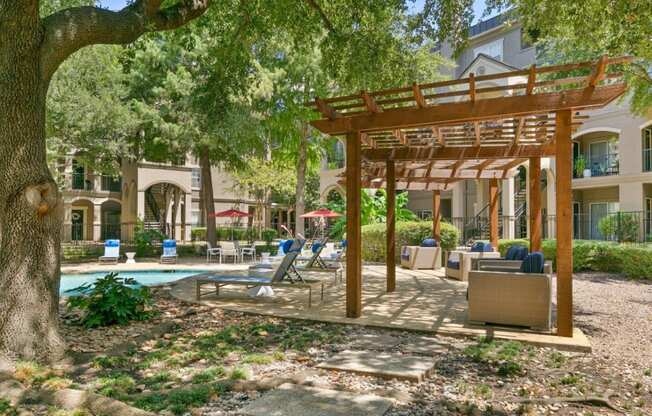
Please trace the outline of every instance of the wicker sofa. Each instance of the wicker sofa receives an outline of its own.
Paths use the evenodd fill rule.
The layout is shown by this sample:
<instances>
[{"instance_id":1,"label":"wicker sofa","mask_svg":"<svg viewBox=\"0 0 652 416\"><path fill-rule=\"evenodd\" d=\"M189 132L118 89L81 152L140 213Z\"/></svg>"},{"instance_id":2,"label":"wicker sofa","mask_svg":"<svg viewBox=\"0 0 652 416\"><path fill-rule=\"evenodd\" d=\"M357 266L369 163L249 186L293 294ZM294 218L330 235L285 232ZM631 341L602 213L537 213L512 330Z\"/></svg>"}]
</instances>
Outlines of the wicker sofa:
<instances>
[{"instance_id":1,"label":"wicker sofa","mask_svg":"<svg viewBox=\"0 0 652 416\"><path fill-rule=\"evenodd\" d=\"M462 281L468 281L468 274L472 269L474 259L491 259L500 258L500 253L493 251L493 247L488 243L478 242L468 251L455 250L448 253L446 267L445 271L446 277Z\"/></svg>"},{"instance_id":2,"label":"wicker sofa","mask_svg":"<svg viewBox=\"0 0 652 416\"><path fill-rule=\"evenodd\" d=\"M437 242L433 239L425 239L420 246L401 246L401 267L414 270L419 269L438 269L442 267L441 261L442 253L441 248Z\"/></svg>"},{"instance_id":3,"label":"wicker sofa","mask_svg":"<svg viewBox=\"0 0 652 416\"><path fill-rule=\"evenodd\" d=\"M504 271L474 270L469 272L468 295L468 319L470 323L496 324L527 327L539 330L550 330L551 326L552 304L552 262L545 262L543 266L543 273L530 273L519 271Z\"/></svg>"}]
</instances>

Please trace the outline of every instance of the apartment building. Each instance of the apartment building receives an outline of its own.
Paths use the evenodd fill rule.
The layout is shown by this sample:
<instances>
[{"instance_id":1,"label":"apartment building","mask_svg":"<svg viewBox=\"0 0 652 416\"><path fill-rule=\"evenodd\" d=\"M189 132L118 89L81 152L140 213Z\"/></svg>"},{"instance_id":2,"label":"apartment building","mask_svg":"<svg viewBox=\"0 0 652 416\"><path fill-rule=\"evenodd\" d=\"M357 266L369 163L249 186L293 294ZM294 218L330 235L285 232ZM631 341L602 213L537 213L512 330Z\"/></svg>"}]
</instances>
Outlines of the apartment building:
<instances>
[{"instance_id":1,"label":"apartment building","mask_svg":"<svg viewBox=\"0 0 652 416\"><path fill-rule=\"evenodd\" d=\"M614 237L602 235L598 226L602 218L614 213L621 213L638 224L637 241L650 240L652 236L652 111L646 118L635 115L629 111L629 104L626 98L602 109L588 112L589 118L573 135L574 157L573 199L574 215L574 236L578 239L608 239ZM468 78L469 74L484 75L526 68L537 62L537 50L525 37L522 26L517 22L507 23L503 14L471 26L469 45L455 60L457 66L448 74L453 78ZM460 228L464 239L485 237L489 195L488 182L481 180L469 180L461 182L451 190L442 193L442 216ZM523 163L516 178L502 180L500 211L503 238L524 237L528 236L528 163ZM544 218L544 237L554 237L555 223L555 158L545 158L541 164L541 177L542 207ZM430 193L421 191L409 191L409 206L420 218L427 219L432 215ZM321 177L322 198L326 199L330 191L344 192L336 183L338 170L329 169L329 161L324 161ZM453 48L444 42L438 51L444 56L453 59ZM492 86L489 81L481 86ZM515 78L514 83L525 82Z\"/></svg>"},{"instance_id":2,"label":"apartment building","mask_svg":"<svg viewBox=\"0 0 652 416\"><path fill-rule=\"evenodd\" d=\"M64 202L64 226L62 238L64 242L98 241L113 238L129 241L133 239L135 223L140 219L146 227L158 229L168 236L181 241L191 241L191 228L205 226L206 218L201 199L201 171L197 161L189 157L182 165L155 163L144 161L134 162L122 161L119 176L112 176L93 171L72 154L60 159L57 170L61 183ZM234 187L233 178L227 173L213 166L212 177L215 213L233 208L248 212L251 216L240 221L240 225L247 226L261 224L266 227L278 227L291 221L287 206L268 203L259 214L254 200ZM216 218L217 226L230 226L233 220L229 218Z\"/></svg>"}]
</instances>

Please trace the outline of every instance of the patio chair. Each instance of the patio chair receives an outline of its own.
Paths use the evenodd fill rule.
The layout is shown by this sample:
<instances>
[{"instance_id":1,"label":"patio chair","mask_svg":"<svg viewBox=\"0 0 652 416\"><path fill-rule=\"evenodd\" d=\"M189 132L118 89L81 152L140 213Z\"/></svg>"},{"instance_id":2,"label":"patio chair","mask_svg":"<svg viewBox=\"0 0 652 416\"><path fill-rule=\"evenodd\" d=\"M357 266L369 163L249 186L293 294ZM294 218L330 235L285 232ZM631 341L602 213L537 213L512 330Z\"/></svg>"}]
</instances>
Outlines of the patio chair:
<instances>
[{"instance_id":1,"label":"patio chair","mask_svg":"<svg viewBox=\"0 0 652 416\"><path fill-rule=\"evenodd\" d=\"M476 242L469 251L451 251L448 255L445 272L446 276L447 277L463 281L467 281L469 272L472 268L472 259L487 258L500 258L500 253L493 251L493 248L490 243Z\"/></svg>"},{"instance_id":2,"label":"patio chair","mask_svg":"<svg viewBox=\"0 0 652 416\"><path fill-rule=\"evenodd\" d=\"M244 262L245 256L250 256L253 263L256 259L256 250L255 243L250 244L252 245L246 246L240 246L239 241L235 241L237 249L239 252L242 262Z\"/></svg>"},{"instance_id":3,"label":"patio chair","mask_svg":"<svg viewBox=\"0 0 652 416\"><path fill-rule=\"evenodd\" d=\"M521 262L521 268L517 271L508 272L477 270L469 272L468 297L468 321L472 323L493 324L528 327L533 329L549 331L551 327L552 303L552 263L544 261L543 253L535 252L527 256L525 260Z\"/></svg>"},{"instance_id":4,"label":"patio chair","mask_svg":"<svg viewBox=\"0 0 652 416\"><path fill-rule=\"evenodd\" d=\"M323 239L314 241L311 247L312 255L308 256L301 256L297 257L297 261L305 261L307 267L312 267L316 266L318 267L323 266L323 269L327 267L323 260L321 258L321 254L326 245L328 238Z\"/></svg>"},{"instance_id":5,"label":"patio chair","mask_svg":"<svg viewBox=\"0 0 652 416\"><path fill-rule=\"evenodd\" d=\"M441 248L436 240L428 238L423 240L419 246L401 246L401 267L413 270L420 269L431 269L435 270L441 268Z\"/></svg>"},{"instance_id":6,"label":"patio chair","mask_svg":"<svg viewBox=\"0 0 652 416\"><path fill-rule=\"evenodd\" d=\"M177 264L177 252L176 248L177 248L176 240L167 239L163 241L163 253L160 258L160 263L165 264Z\"/></svg>"},{"instance_id":7,"label":"patio chair","mask_svg":"<svg viewBox=\"0 0 652 416\"><path fill-rule=\"evenodd\" d=\"M297 240L292 243L291 247L280 264L271 277L260 276L256 274L240 275L223 275L212 272L205 273L196 277L196 298L198 301L207 294L214 293L219 296L219 292L221 287L232 285L246 287L247 289L264 286L303 289L308 289L308 304L310 308L312 301L312 289L321 285L321 298L323 301L324 283L320 280L315 280L305 279L295 270L294 263L298 256L305 241L301 240ZM213 284L216 290L202 295L201 287L207 284Z\"/></svg>"},{"instance_id":8,"label":"patio chair","mask_svg":"<svg viewBox=\"0 0 652 416\"><path fill-rule=\"evenodd\" d=\"M220 264L222 260L222 252L221 248L217 247L212 247L211 243L207 241L207 248L206 252L207 256L207 263L210 263L213 256L214 256L218 257L219 261Z\"/></svg>"},{"instance_id":9,"label":"patio chair","mask_svg":"<svg viewBox=\"0 0 652 416\"><path fill-rule=\"evenodd\" d=\"M104 255L98 258L100 263L112 263L117 264L120 256L120 240L115 239L105 240L104 249Z\"/></svg>"},{"instance_id":10,"label":"patio chair","mask_svg":"<svg viewBox=\"0 0 652 416\"><path fill-rule=\"evenodd\" d=\"M504 258L490 259L472 259L472 270L503 271L507 272L512 271L519 271L523 261L528 255L528 248L524 246L514 245L508 249Z\"/></svg>"},{"instance_id":11,"label":"patio chair","mask_svg":"<svg viewBox=\"0 0 652 416\"><path fill-rule=\"evenodd\" d=\"M220 263L222 257L226 257L230 256L233 257L233 262L234 264L240 261L240 253L237 247L237 243L233 241L225 241L220 243L221 254L220 259Z\"/></svg>"}]
</instances>

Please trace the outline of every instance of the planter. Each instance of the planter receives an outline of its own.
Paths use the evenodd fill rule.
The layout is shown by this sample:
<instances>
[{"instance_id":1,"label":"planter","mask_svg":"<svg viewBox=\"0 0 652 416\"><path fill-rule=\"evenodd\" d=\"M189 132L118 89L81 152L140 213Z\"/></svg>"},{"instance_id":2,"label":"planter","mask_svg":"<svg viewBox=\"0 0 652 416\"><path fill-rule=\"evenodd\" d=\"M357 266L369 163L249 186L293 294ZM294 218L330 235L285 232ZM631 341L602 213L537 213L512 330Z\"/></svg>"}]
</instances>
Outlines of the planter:
<instances>
[{"instance_id":1,"label":"planter","mask_svg":"<svg viewBox=\"0 0 652 416\"><path fill-rule=\"evenodd\" d=\"M586 178L591 177L591 170L589 169L584 169L583 173L583 177Z\"/></svg>"}]
</instances>

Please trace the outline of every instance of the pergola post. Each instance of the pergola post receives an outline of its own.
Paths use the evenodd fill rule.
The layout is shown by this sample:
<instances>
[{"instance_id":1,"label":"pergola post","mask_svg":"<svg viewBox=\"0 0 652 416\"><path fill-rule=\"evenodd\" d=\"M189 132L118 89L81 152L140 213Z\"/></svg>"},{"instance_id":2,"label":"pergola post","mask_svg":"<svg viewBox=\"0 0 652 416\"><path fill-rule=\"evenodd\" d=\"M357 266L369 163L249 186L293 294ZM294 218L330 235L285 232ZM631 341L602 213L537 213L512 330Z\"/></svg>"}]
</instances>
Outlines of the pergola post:
<instances>
[{"instance_id":1,"label":"pergola post","mask_svg":"<svg viewBox=\"0 0 652 416\"><path fill-rule=\"evenodd\" d=\"M347 263L346 272L346 316L350 318L357 318L361 316L361 281L362 267L361 254L362 250L361 245L361 138L359 130L347 133L346 148L346 186L347 246L346 259Z\"/></svg>"},{"instance_id":2,"label":"pergola post","mask_svg":"<svg viewBox=\"0 0 652 416\"><path fill-rule=\"evenodd\" d=\"M540 177L541 173L541 159L538 157L531 157L529 160L529 197L530 215L529 219L530 223L530 248L531 252L536 252L541 251L542 237L542 223L541 200L541 181Z\"/></svg>"},{"instance_id":3,"label":"pergola post","mask_svg":"<svg viewBox=\"0 0 652 416\"><path fill-rule=\"evenodd\" d=\"M494 179L490 179L490 186L489 193L490 199L489 203L490 235L490 242L493 247L498 251L498 224L499 220L498 211L499 204L498 191L498 179L492 178Z\"/></svg>"},{"instance_id":4,"label":"pergola post","mask_svg":"<svg viewBox=\"0 0 652 416\"><path fill-rule=\"evenodd\" d=\"M386 165L386 188L387 196L386 229L386 245L387 287L387 292L391 292L395 291L396 282L396 273L395 232L395 220L396 192L395 169L395 164L393 160L387 160Z\"/></svg>"},{"instance_id":5,"label":"pergola post","mask_svg":"<svg viewBox=\"0 0 652 416\"><path fill-rule=\"evenodd\" d=\"M556 136L555 140L556 152L556 210L557 222L556 227L557 249L556 257L557 271L557 335L571 337L573 333L572 273L573 269L572 250L572 152L571 129L572 116L570 109L556 112Z\"/></svg>"},{"instance_id":6,"label":"pergola post","mask_svg":"<svg viewBox=\"0 0 652 416\"><path fill-rule=\"evenodd\" d=\"M432 196L433 233L433 237L440 245L441 241L441 194L440 190L434 190Z\"/></svg>"}]
</instances>

